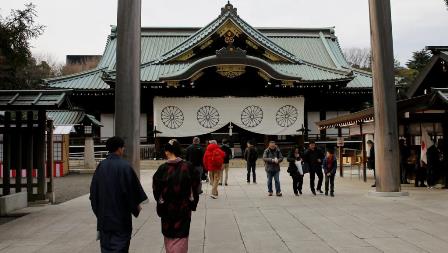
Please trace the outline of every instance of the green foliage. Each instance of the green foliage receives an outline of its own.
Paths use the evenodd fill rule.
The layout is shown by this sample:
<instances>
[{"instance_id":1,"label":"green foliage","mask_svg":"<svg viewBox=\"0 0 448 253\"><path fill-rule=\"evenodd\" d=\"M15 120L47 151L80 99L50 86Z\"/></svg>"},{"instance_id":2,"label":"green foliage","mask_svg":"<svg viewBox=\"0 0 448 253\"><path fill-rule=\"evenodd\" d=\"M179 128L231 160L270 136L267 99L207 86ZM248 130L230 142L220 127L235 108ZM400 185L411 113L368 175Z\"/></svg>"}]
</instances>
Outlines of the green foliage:
<instances>
[{"instance_id":1,"label":"green foliage","mask_svg":"<svg viewBox=\"0 0 448 253\"><path fill-rule=\"evenodd\" d=\"M415 70L419 72L424 69L425 66L430 62L431 58L431 54L428 50L424 49L422 49L422 50L414 52L412 57L406 64L407 67L411 69Z\"/></svg>"},{"instance_id":2,"label":"green foliage","mask_svg":"<svg viewBox=\"0 0 448 253\"><path fill-rule=\"evenodd\" d=\"M0 89L30 89L35 88L48 70L44 63L37 64L35 59L32 57L30 47L30 40L38 37L44 32L44 26L35 23L35 19L37 15L34 4L29 4L25 5L25 9L21 10L11 10L10 15L4 18L0 16Z\"/></svg>"}]
</instances>

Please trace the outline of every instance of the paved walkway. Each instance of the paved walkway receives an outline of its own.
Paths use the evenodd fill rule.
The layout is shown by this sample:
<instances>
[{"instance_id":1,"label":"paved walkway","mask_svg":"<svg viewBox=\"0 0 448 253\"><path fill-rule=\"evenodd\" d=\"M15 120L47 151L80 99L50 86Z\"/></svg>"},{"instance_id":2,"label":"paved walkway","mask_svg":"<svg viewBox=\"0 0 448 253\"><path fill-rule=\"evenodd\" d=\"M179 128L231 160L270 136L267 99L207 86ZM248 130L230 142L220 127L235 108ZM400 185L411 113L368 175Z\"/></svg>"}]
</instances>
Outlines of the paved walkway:
<instances>
[{"instance_id":1,"label":"paved walkway","mask_svg":"<svg viewBox=\"0 0 448 253\"><path fill-rule=\"evenodd\" d=\"M356 177L336 178L336 197L312 196L308 189L308 176L305 180L304 196L295 197L292 192L290 179L283 170L281 179L284 197L268 197L265 188L265 173L259 168L259 185L245 184L245 171L241 169L232 169L230 175L230 186L220 189L220 198L214 201L206 194L201 197L198 211L194 213L190 239L190 253L247 252L261 253L306 252L448 252L448 192L443 190L434 190L407 188L412 197L394 198L367 197L370 183L361 183ZM0 253L55 252L99 252L99 245L95 238L95 221L86 195L59 205L27 208L31 214L0 226ZM144 206L144 210L139 218L134 220L134 235L131 244L131 252L146 252L155 253L164 252L159 220L155 213L155 204L152 198L150 203ZM152 171L142 171L142 179L149 196ZM210 192L210 187L205 186L206 193Z\"/></svg>"}]
</instances>

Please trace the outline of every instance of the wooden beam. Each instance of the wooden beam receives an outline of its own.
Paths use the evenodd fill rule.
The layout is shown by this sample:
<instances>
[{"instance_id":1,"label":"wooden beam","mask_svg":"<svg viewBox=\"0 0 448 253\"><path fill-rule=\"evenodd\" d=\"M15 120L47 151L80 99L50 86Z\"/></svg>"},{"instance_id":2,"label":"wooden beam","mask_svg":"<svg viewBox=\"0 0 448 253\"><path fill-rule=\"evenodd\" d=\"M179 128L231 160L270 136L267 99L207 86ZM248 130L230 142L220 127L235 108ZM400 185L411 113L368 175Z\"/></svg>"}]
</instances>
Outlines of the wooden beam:
<instances>
[{"instance_id":1,"label":"wooden beam","mask_svg":"<svg viewBox=\"0 0 448 253\"><path fill-rule=\"evenodd\" d=\"M9 195L10 193L10 184L11 184L10 180L11 158L11 133L11 112L7 111L5 112L4 121L4 125L3 138L4 136L3 145L3 190L2 194L5 195Z\"/></svg>"},{"instance_id":2,"label":"wooden beam","mask_svg":"<svg viewBox=\"0 0 448 253\"><path fill-rule=\"evenodd\" d=\"M34 152L33 145L33 115L34 117L33 111L28 111L27 114L27 121L26 138L23 139L23 143L24 147L26 147L24 154L24 167L26 168L27 176L26 181L26 185L29 199L33 194L33 176L32 174L34 166L33 165L33 150Z\"/></svg>"}]
</instances>

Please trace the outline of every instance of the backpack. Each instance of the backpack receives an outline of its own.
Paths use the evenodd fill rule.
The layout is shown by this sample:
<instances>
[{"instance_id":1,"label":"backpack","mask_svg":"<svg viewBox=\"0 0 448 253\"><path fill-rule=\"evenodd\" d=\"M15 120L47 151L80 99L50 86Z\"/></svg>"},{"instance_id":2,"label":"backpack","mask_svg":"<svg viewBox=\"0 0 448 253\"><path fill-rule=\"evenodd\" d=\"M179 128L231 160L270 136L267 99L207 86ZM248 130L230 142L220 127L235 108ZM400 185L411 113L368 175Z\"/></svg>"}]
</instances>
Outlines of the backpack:
<instances>
[{"instance_id":1,"label":"backpack","mask_svg":"<svg viewBox=\"0 0 448 253\"><path fill-rule=\"evenodd\" d=\"M223 167L222 166L224 162L224 158L221 154L220 150L218 149L214 149L216 150L213 150L211 158L211 163L212 167L217 168Z\"/></svg>"}]
</instances>

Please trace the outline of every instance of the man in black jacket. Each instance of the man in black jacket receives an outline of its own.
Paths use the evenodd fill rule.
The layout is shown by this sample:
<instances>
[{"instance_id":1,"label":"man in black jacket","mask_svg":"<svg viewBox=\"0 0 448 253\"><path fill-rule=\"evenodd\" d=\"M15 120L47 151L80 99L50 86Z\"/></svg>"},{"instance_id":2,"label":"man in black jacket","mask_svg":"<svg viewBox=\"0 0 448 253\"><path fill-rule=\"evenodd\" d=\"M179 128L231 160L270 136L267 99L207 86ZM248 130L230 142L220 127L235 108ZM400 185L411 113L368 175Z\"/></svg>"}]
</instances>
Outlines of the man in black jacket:
<instances>
[{"instance_id":1,"label":"man in black jacket","mask_svg":"<svg viewBox=\"0 0 448 253\"><path fill-rule=\"evenodd\" d=\"M252 170L253 182L255 185L256 183L256 162L258 158L258 154L256 149L254 145L249 140L247 143L247 148L245 149L244 156L245 161L246 159L247 165L247 183L250 183L250 174Z\"/></svg>"},{"instance_id":2,"label":"man in black jacket","mask_svg":"<svg viewBox=\"0 0 448 253\"><path fill-rule=\"evenodd\" d=\"M132 228L132 219L131 214L137 217L142 209L141 203L148 199L144 191L136 174L128 162L122 159L124 151L124 141L118 137L113 137L107 140L106 144L109 154L107 158L99 164L93 176L90 188L90 198L92 210L97 218L97 229L99 236L102 253L115 252L128 252L131 238Z\"/></svg>"},{"instance_id":3,"label":"man in black jacket","mask_svg":"<svg viewBox=\"0 0 448 253\"><path fill-rule=\"evenodd\" d=\"M221 150L226 154L224 160L223 168L221 171L221 177L220 184L221 186L223 182L221 181L224 181L226 187L228 184L228 178L229 164L230 160L232 157L232 151L229 145L229 141L227 139L223 139L222 141ZM224 179L223 174L225 171L225 177Z\"/></svg>"},{"instance_id":4,"label":"man in black jacket","mask_svg":"<svg viewBox=\"0 0 448 253\"><path fill-rule=\"evenodd\" d=\"M203 162L202 162L204 154L204 150L201 146L199 137L194 137L193 140L193 144L190 145L186 150L186 161L190 162L199 173L200 176L204 175L203 174ZM199 194L203 193L202 188L202 183L200 183L199 186L199 191L198 189Z\"/></svg>"},{"instance_id":5,"label":"man in black jacket","mask_svg":"<svg viewBox=\"0 0 448 253\"><path fill-rule=\"evenodd\" d=\"M318 178L317 191L322 194L324 193L321 189L323 180L322 163L324 157L324 153L319 149L317 147L315 142L314 141L310 141L308 150L305 152L304 157L304 162L308 165L309 169L310 177L310 187L313 194L314 195L316 195L315 184L315 177L317 174Z\"/></svg>"}]
</instances>

